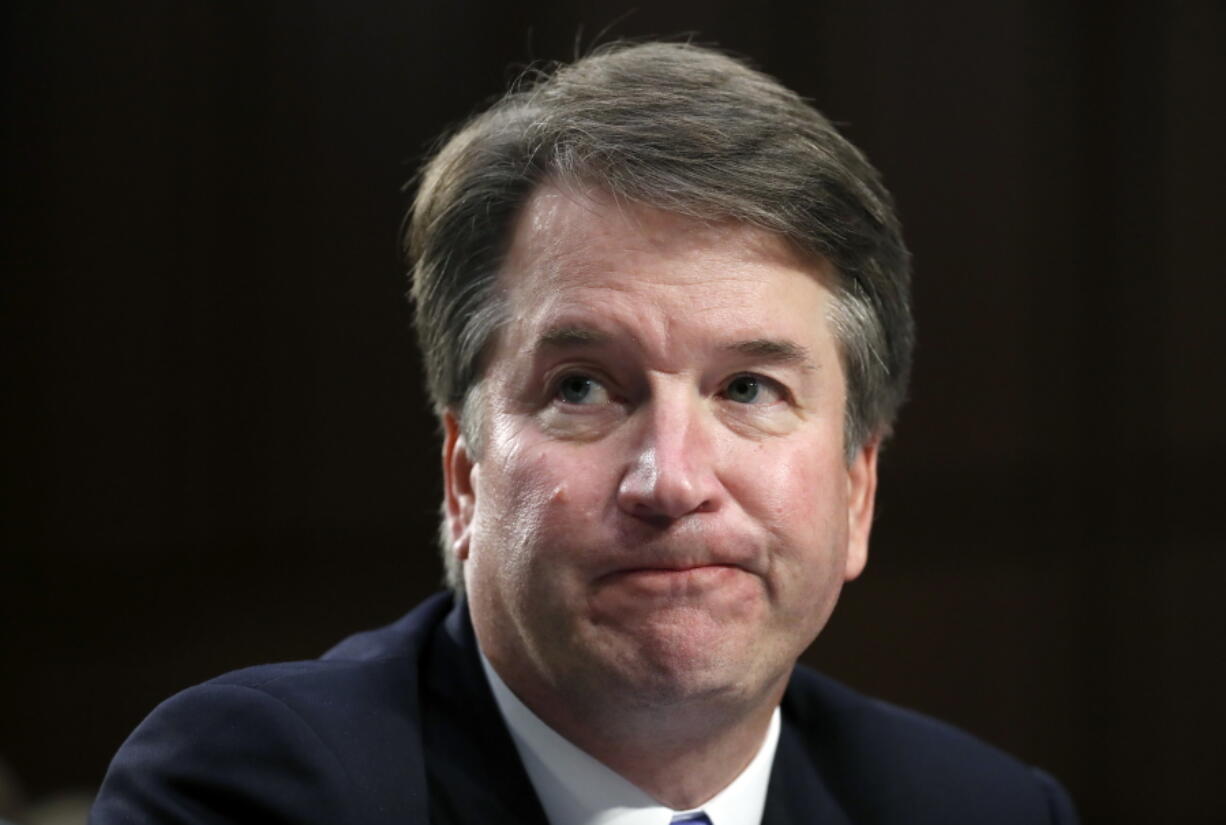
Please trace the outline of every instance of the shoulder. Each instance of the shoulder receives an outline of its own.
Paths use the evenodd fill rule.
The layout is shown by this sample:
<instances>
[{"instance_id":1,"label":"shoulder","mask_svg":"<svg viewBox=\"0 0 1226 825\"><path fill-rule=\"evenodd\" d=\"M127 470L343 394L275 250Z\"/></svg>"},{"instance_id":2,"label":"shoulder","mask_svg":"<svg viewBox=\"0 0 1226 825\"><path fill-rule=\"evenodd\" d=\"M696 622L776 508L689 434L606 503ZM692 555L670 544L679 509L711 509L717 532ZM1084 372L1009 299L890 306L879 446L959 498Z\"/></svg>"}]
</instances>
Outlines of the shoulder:
<instances>
[{"instance_id":1,"label":"shoulder","mask_svg":"<svg viewBox=\"0 0 1226 825\"><path fill-rule=\"evenodd\" d=\"M1051 777L956 727L924 715L858 693L833 680L798 665L783 702L784 719L818 767L827 783L856 821L890 821L889 811L908 811L905 821L941 823L973 822L1018 823L1071 823L1077 820L1066 791Z\"/></svg>"},{"instance_id":2,"label":"shoulder","mask_svg":"<svg viewBox=\"0 0 1226 825\"><path fill-rule=\"evenodd\" d=\"M190 688L163 702L138 726L113 759L91 815L91 823L213 823L254 821L353 822L415 821L411 815L424 801L424 772L421 756L417 695L417 662L450 602L435 597L389 627L350 638L318 660L263 665L236 671Z\"/></svg>"}]
</instances>

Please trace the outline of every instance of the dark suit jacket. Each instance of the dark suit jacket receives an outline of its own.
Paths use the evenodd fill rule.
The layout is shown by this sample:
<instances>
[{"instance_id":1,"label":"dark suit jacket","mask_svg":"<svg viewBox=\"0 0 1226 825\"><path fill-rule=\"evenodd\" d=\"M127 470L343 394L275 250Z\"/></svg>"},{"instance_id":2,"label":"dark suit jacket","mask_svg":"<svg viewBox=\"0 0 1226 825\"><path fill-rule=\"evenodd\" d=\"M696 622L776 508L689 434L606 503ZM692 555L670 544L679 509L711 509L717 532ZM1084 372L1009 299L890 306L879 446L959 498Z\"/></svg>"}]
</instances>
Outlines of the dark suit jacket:
<instances>
[{"instance_id":1,"label":"dark suit jacket","mask_svg":"<svg viewBox=\"0 0 1226 825\"><path fill-rule=\"evenodd\" d=\"M192 688L161 704L132 734L113 761L92 812L91 823L289 823L545 825L545 817L484 679L466 606L438 594L391 626L350 637L317 661L269 665L238 671ZM949 726L862 696L805 668L797 667L782 705L783 723L769 787L764 823L967 825L1076 822L1069 798L1054 780Z\"/></svg>"}]
</instances>

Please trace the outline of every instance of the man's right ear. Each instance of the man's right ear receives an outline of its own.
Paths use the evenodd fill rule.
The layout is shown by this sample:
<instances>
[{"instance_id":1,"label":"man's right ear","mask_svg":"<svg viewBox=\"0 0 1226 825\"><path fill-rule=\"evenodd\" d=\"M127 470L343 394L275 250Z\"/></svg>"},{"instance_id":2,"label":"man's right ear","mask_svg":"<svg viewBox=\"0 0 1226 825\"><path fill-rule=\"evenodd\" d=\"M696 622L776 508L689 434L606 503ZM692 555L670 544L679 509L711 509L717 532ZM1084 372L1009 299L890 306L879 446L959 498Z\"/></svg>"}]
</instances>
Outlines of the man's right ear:
<instances>
[{"instance_id":1,"label":"man's right ear","mask_svg":"<svg viewBox=\"0 0 1226 825\"><path fill-rule=\"evenodd\" d=\"M450 410L443 415L444 436L443 453L443 472L446 524L453 551L461 562L468 558L475 502L474 482L477 468L463 434L458 420Z\"/></svg>"}]
</instances>

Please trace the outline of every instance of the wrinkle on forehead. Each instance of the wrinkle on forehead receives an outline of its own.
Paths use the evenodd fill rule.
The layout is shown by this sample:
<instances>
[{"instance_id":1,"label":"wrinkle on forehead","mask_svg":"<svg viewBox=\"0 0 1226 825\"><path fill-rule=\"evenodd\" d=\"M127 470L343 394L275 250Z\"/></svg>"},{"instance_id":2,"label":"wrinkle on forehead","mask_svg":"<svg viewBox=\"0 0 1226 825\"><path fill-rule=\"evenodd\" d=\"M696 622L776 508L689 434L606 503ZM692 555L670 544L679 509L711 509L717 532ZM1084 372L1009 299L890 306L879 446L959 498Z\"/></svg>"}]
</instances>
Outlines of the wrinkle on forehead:
<instances>
[{"instance_id":1,"label":"wrinkle on forehead","mask_svg":"<svg viewBox=\"0 0 1226 825\"><path fill-rule=\"evenodd\" d=\"M537 271L557 278L580 277L607 270L612 262L592 251L609 252L609 245L600 242L616 237L619 263L636 256L698 260L719 257L723 264L731 258L748 263L771 264L807 271L828 286L829 264L802 251L781 235L735 220L703 220L616 198L597 187L561 186L547 180L527 199L514 225L504 271ZM722 281L719 268L714 267L691 280ZM634 274L632 266L621 269L628 275Z\"/></svg>"},{"instance_id":2,"label":"wrinkle on forehead","mask_svg":"<svg viewBox=\"0 0 1226 825\"><path fill-rule=\"evenodd\" d=\"M829 264L802 253L780 235L735 221L704 221L617 199L597 189L560 188L545 184L530 197L518 218L500 279L513 324L499 331L497 341L528 357L555 343L592 344L594 335L631 342L639 351L656 353L659 368L695 350L758 341L801 340L805 332L776 326L789 314L776 314L798 298L780 275L785 271L825 292L830 271ZM699 338L683 334L693 323L709 325L717 319ZM755 353L779 364L781 353ZM819 310L812 323L825 327Z\"/></svg>"}]
</instances>

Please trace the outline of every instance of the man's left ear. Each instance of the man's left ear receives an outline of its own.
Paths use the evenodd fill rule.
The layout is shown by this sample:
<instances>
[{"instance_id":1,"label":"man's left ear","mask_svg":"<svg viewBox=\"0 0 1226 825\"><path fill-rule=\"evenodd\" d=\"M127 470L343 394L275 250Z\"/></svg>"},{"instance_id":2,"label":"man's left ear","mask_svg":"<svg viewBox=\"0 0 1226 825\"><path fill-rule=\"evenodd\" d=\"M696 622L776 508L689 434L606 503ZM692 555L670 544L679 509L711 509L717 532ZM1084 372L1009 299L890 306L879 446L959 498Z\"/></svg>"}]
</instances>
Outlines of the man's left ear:
<instances>
[{"instance_id":1,"label":"man's left ear","mask_svg":"<svg viewBox=\"0 0 1226 825\"><path fill-rule=\"evenodd\" d=\"M850 581L859 576L865 567L867 560L869 537L872 525L877 479L877 467L880 439L872 438L861 447L848 467L848 546L845 569L845 580Z\"/></svg>"}]
</instances>

